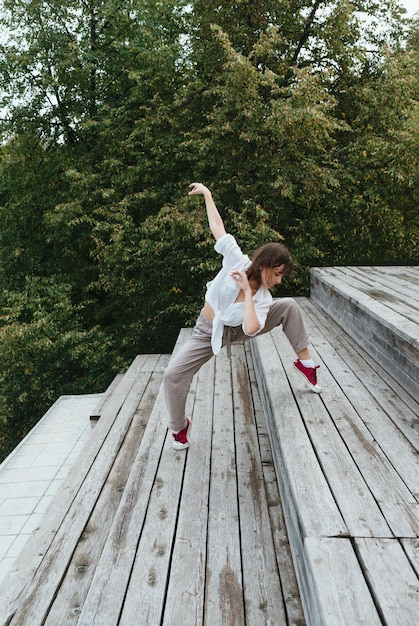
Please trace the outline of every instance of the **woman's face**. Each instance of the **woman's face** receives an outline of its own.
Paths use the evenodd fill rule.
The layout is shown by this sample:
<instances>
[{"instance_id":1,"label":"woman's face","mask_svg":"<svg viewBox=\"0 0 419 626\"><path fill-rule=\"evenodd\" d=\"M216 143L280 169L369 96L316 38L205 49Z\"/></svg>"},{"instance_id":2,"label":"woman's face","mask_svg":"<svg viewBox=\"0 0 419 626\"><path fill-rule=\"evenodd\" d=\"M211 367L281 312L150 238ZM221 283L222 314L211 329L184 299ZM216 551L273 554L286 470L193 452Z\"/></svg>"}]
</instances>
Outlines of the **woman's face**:
<instances>
[{"instance_id":1,"label":"woman's face","mask_svg":"<svg viewBox=\"0 0 419 626\"><path fill-rule=\"evenodd\" d=\"M281 283L284 274L283 273L285 268L284 264L273 268L267 268L263 267L261 270L261 282L263 286L269 289L273 288L277 285Z\"/></svg>"}]
</instances>

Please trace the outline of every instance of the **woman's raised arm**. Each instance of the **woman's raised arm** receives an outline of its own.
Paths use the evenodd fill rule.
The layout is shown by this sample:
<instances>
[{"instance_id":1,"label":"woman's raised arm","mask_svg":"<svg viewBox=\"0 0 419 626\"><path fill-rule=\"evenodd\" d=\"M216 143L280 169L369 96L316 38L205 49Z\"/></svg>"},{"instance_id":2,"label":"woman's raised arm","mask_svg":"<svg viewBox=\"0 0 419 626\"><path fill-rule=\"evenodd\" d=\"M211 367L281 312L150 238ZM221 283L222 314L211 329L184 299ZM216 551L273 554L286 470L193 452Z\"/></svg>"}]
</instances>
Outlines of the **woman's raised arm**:
<instances>
[{"instance_id":1,"label":"woman's raised arm","mask_svg":"<svg viewBox=\"0 0 419 626\"><path fill-rule=\"evenodd\" d=\"M193 183L189 186L191 190L188 195L203 195L204 197L210 229L216 241L226 234L223 221L217 209L209 189L200 183Z\"/></svg>"}]
</instances>

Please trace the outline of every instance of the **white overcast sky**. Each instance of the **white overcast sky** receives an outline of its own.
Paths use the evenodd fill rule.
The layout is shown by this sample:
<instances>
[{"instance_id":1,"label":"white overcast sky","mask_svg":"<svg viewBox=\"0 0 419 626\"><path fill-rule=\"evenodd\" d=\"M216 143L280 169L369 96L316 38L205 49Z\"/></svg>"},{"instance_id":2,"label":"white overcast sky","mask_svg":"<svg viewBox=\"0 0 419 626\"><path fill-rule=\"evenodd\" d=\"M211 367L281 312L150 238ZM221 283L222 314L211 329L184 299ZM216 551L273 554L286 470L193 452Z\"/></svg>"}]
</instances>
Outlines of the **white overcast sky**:
<instances>
[{"instance_id":1,"label":"white overcast sky","mask_svg":"<svg viewBox=\"0 0 419 626\"><path fill-rule=\"evenodd\" d=\"M414 13L419 12L419 7L418 0L400 0L401 4L407 9L409 17L411 17Z\"/></svg>"}]
</instances>

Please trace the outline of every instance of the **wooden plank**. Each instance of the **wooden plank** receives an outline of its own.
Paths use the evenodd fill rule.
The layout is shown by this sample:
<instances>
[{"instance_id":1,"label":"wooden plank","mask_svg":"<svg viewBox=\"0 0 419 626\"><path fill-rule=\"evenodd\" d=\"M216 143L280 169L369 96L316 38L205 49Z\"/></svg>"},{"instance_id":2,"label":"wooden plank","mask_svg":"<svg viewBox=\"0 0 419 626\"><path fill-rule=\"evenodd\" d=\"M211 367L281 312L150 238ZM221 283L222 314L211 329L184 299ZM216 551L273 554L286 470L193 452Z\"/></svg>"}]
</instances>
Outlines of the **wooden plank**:
<instances>
[{"instance_id":1,"label":"wooden plank","mask_svg":"<svg viewBox=\"0 0 419 626\"><path fill-rule=\"evenodd\" d=\"M374 310L380 304L365 295L364 300L368 298L367 304L363 303L360 298L363 294L351 287L337 289L333 284L325 281L322 276L321 280L313 279L311 292L313 300L352 337L362 346L369 351L376 361L385 364L394 377L397 368L397 377L402 381L404 374L417 381L418 348L417 333L417 325L409 321L410 327L409 332L402 331L402 321L407 321L398 314L398 319L390 322L388 312ZM350 290L353 295L346 293Z\"/></svg>"},{"instance_id":2,"label":"wooden plank","mask_svg":"<svg viewBox=\"0 0 419 626\"><path fill-rule=\"evenodd\" d=\"M348 364L352 364L351 369L357 377L359 384L364 386L368 392L416 450L419 450L419 424L417 418L419 414L419 404L382 368L358 345L354 343L330 317L326 317L320 309L309 299L298 299L299 304L305 311L311 322L315 327L313 331L316 335L321 334L328 339L334 348Z\"/></svg>"},{"instance_id":3,"label":"wooden plank","mask_svg":"<svg viewBox=\"0 0 419 626\"><path fill-rule=\"evenodd\" d=\"M419 287L419 265L408 265L382 266L376 265L374 266L370 266L378 270L385 270L386 274L389 273L395 277L395 278L402 279Z\"/></svg>"},{"instance_id":4,"label":"wooden plank","mask_svg":"<svg viewBox=\"0 0 419 626\"><path fill-rule=\"evenodd\" d=\"M416 268L417 272L417 282L413 281L411 276L394 275L393 271L399 268L386 267L380 268L371 266L366 268L360 267L348 268L351 274L365 283L367 290L369 285L369 295L378 300L386 302L390 307L393 302L396 311L400 306L400 313L415 323L419 324L419 268Z\"/></svg>"},{"instance_id":5,"label":"wooden plank","mask_svg":"<svg viewBox=\"0 0 419 626\"><path fill-rule=\"evenodd\" d=\"M108 404L112 395L117 387L121 381L124 375L123 373L120 373L115 376L113 380L109 386L103 394L102 397L97 404L90 415L90 419L92 427L95 426L107 404Z\"/></svg>"},{"instance_id":6,"label":"wooden plank","mask_svg":"<svg viewBox=\"0 0 419 626\"><path fill-rule=\"evenodd\" d=\"M348 535L348 530L343 521L319 464L311 442L308 436L299 410L277 351L270 335L266 334L255 337L252 341L253 355L258 376L258 382L263 401L269 401L269 405L265 407L273 449L283 460L282 467L276 467L278 479L285 480L289 483L292 501L298 503L300 518L297 527L302 536L325 536ZM320 398L313 395L313 402L320 402ZM318 507L323 511L322 517L317 514ZM274 439L272 430L276 432L278 438ZM285 499L281 491L284 504Z\"/></svg>"},{"instance_id":7,"label":"wooden plank","mask_svg":"<svg viewBox=\"0 0 419 626\"><path fill-rule=\"evenodd\" d=\"M364 294L405 318L417 324L419 323L419 309L415 302L414 295L417 291L411 287L405 288L399 283L395 287L392 282L389 287L388 277L386 282L378 281L379 274L376 274L376 279L373 278L373 273L365 268L357 268L346 267L342 268L335 268L332 274L350 286L354 287Z\"/></svg>"},{"instance_id":8,"label":"wooden plank","mask_svg":"<svg viewBox=\"0 0 419 626\"><path fill-rule=\"evenodd\" d=\"M263 467L264 480L265 486L273 540L274 554L276 558L282 592L282 597L286 616L283 623L304 626L306 623L295 570L292 553L288 537L281 500L279 495L276 475L274 466L271 464Z\"/></svg>"},{"instance_id":9,"label":"wooden plank","mask_svg":"<svg viewBox=\"0 0 419 626\"><path fill-rule=\"evenodd\" d=\"M187 452L185 471L171 561L169 578L162 624L189 624L198 626L203 623L206 561L207 555L207 527L209 511L208 502L210 464L211 460L211 441L213 410L214 372L214 358L200 369L193 411L190 433L191 445ZM142 601L139 608L142 610Z\"/></svg>"},{"instance_id":10,"label":"wooden plank","mask_svg":"<svg viewBox=\"0 0 419 626\"><path fill-rule=\"evenodd\" d=\"M316 337L316 346L327 367L321 370L321 383L323 387L321 398L326 407L365 481L375 498L387 522L395 536L416 537L419 529L418 503L363 422L352 404L358 397L357 383L352 381L349 367L341 362L341 358L326 340L322 341ZM347 500L349 493L355 501L359 496L358 492L347 492L345 480L339 492L334 493L340 508ZM285 338L279 329L275 329L272 333L282 354L286 354L289 349ZM289 376L295 386L299 385L299 375L290 369ZM313 404L310 412L304 412L307 427L310 432L310 420L314 410ZM368 407L365 403L361 406L363 411L368 411ZM306 319L309 332L311 327L310 319ZM327 478L333 480L330 469ZM315 437L312 431L311 438Z\"/></svg>"},{"instance_id":11,"label":"wooden plank","mask_svg":"<svg viewBox=\"0 0 419 626\"><path fill-rule=\"evenodd\" d=\"M340 405L342 391L331 376L327 376L326 383L327 391L336 401L337 413L331 411L327 402L323 403L320 398L316 397L302 385L300 376L293 367L294 353L283 333L279 329L271 335L283 362L283 366L294 390L295 397L302 415L312 444L316 450L316 454L349 532L353 536L383 536L392 537L393 535L381 511L356 463L352 452L347 446L336 423L342 416ZM340 365L337 359L332 363L327 364L336 372ZM322 384L328 372L322 371ZM317 504L317 514L321 510Z\"/></svg>"},{"instance_id":12,"label":"wooden plank","mask_svg":"<svg viewBox=\"0 0 419 626\"><path fill-rule=\"evenodd\" d=\"M151 493L145 488L135 496L147 502L143 505L147 507L143 525L138 527L136 534L130 533L130 544L128 550L133 554L133 561L124 558L128 571L124 576L121 584L115 581L112 596L112 602L117 604L121 611L119 618L116 610L111 616L111 623L117 623L122 626L135 623L139 626L160 623L164 608L165 589L168 577L172 547L181 490L186 454L174 451L171 447L171 435L169 434L163 446ZM97 617L95 623L100 623ZM129 516L131 512L124 512Z\"/></svg>"},{"instance_id":13,"label":"wooden plank","mask_svg":"<svg viewBox=\"0 0 419 626\"><path fill-rule=\"evenodd\" d=\"M214 401L209 503L209 511L207 535L207 566L205 586L204 623L207 626L242 626L245 622L238 505L237 490L237 472L235 458L233 407L231 384L231 361L221 352L216 358L215 382L213 394ZM168 621L167 626L171 626Z\"/></svg>"},{"instance_id":14,"label":"wooden plank","mask_svg":"<svg viewBox=\"0 0 419 626\"><path fill-rule=\"evenodd\" d=\"M118 387L118 397L114 399L115 413L109 408L109 413L103 416L86 445L90 453L82 452L49 509L42 525L24 549L12 568L6 584L2 587L0 595L0 606L4 607L4 614L13 614L19 609L19 620L39 620L46 614L55 594L55 581L61 579L84 528L102 487L103 481L109 470L104 460L114 459L120 448L137 406L149 379L149 373L139 376L144 364L159 357L149 356L135 359L124 377L124 384ZM126 394L124 405L120 410L122 392ZM106 439L111 428L113 433L112 440ZM98 458L103 459L103 463L97 462Z\"/></svg>"},{"instance_id":15,"label":"wooden plank","mask_svg":"<svg viewBox=\"0 0 419 626\"><path fill-rule=\"evenodd\" d=\"M414 363L418 363L418 354L419 344L417 323L412 322L380 302L363 293L351 285L340 282L336 276L329 275L332 270L328 273L311 271L311 297L352 336L363 345L363 341L368 343L368 349L377 350L392 357L396 363L400 362L405 368L412 369Z\"/></svg>"},{"instance_id":16,"label":"wooden plank","mask_svg":"<svg viewBox=\"0 0 419 626\"><path fill-rule=\"evenodd\" d=\"M316 600L311 572L305 559L304 538L308 536L329 535L338 532L342 535L348 533L339 512L330 495L325 488L324 477L320 470L299 413L295 408L295 402L276 350L270 350L271 338L265 334L252 340L251 345L257 379L268 427L277 479L284 510L284 515L300 593L305 615L308 623L312 624L316 614ZM318 515L318 508L323 512Z\"/></svg>"},{"instance_id":17,"label":"wooden plank","mask_svg":"<svg viewBox=\"0 0 419 626\"><path fill-rule=\"evenodd\" d=\"M192 442L197 435L197 442L185 453L176 453L162 434L166 433L160 422L165 419L161 389L138 451L136 447L144 429L141 407L146 410L148 390L159 381L165 365L161 359L152 369L147 358L141 367L152 374L145 391L139 394L138 371L121 409L113 402L117 417L114 421L108 411L106 429L102 418L92 437L99 433L101 442L80 490L84 496L83 502L76 497L53 541L31 587L12 623L49 624L117 624L184 623L203 624L205 595L210 574L206 572L206 541L209 487L214 501L227 507L213 515L212 547L218 550L218 566L227 565L217 580L219 596L207 623L211 626L219 622L211 621L217 610L223 625L227 610L234 625L252 624L254 615L264 615L263 623L273 623L278 614L278 596L282 607L281 589L271 530L256 429L253 423L252 444L250 454L245 433L249 436L246 407L253 410L250 389L245 394L241 385L236 408L242 415L240 466L245 472L239 479L242 512L238 511L236 472L232 472L236 453L232 420L227 428L232 444L229 455L223 455L226 418L225 407L229 401L232 415L230 363L223 354L216 358L220 368L215 386L218 428L214 428L215 447L211 453L212 397L214 382L204 367L197 379L202 388L196 396L194 386L188 399L188 408L193 411ZM270 575L276 571L276 579L264 578L261 570L263 594L254 590L253 565L258 554L266 556L260 560L261 569L267 562ZM242 535L250 561L245 564L247 583L243 585L240 539ZM247 376L247 364L242 346L240 380ZM258 537L254 536L255 519L263 530ZM209 466L219 471L220 481L214 472L209 484ZM224 456L224 473L215 463L218 454L219 461ZM223 494L226 473L231 490ZM117 449L113 440L121 438L125 427L124 435ZM247 501L254 493L259 493L257 501ZM95 473L97 481L85 487ZM251 511L250 524L243 512ZM247 617L244 610L244 592L247 604ZM47 589L40 590L38 584L40 580ZM250 471L255 480L249 484ZM267 590L270 594L264 605ZM184 473L181 465L185 458Z\"/></svg>"},{"instance_id":18,"label":"wooden plank","mask_svg":"<svg viewBox=\"0 0 419 626\"><path fill-rule=\"evenodd\" d=\"M190 434L191 445L187 454L183 487L175 536L162 624L177 624L194 625L203 623L208 513L209 479L211 452L212 414L214 379L214 358L200 370L193 412Z\"/></svg>"},{"instance_id":19,"label":"wooden plank","mask_svg":"<svg viewBox=\"0 0 419 626\"><path fill-rule=\"evenodd\" d=\"M163 387L158 396L129 476L129 479L99 562L88 594L81 611L78 624L88 626L100 625L117 622L122 608L130 574L136 554L138 542L146 518L149 499L155 480L161 455L165 453L164 447L168 448L167 435L167 430L164 426L168 420ZM174 480L180 482L186 455L172 455ZM191 411L195 378L187 404L187 411ZM169 512L159 511L162 518ZM149 580L153 583L153 577Z\"/></svg>"},{"instance_id":20,"label":"wooden plank","mask_svg":"<svg viewBox=\"0 0 419 626\"><path fill-rule=\"evenodd\" d=\"M402 538L401 543L410 562L419 579L419 539Z\"/></svg>"},{"instance_id":21,"label":"wooden plank","mask_svg":"<svg viewBox=\"0 0 419 626\"><path fill-rule=\"evenodd\" d=\"M342 283L342 272L337 268L312 268L311 272L313 276L325 284L332 288L335 293L340 294L352 302L356 302L360 309L367 311L370 316L379 322L384 321L389 328L396 334L407 340L417 337L417 322L413 322L397 311L391 308L386 304L377 300L360 290L361 283L354 278L351 279L351 284L346 283Z\"/></svg>"},{"instance_id":22,"label":"wooden plank","mask_svg":"<svg viewBox=\"0 0 419 626\"><path fill-rule=\"evenodd\" d=\"M305 550L313 575L318 614L314 616L313 624L324 626L360 625L381 626L382 623L349 539L340 538L310 537L305 540Z\"/></svg>"},{"instance_id":23,"label":"wooden plank","mask_svg":"<svg viewBox=\"0 0 419 626\"><path fill-rule=\"evenodd\" d=\"M416 301L419 301L419 266L385 266L384 268L381 266L370 266L375 273L381 275L383 280L388 282L388 276L394 278L393 283L396 289L399 284L403 285L407 288L412 290Z\"/></svg>"},{"instance_id":24,"label":"wooden plank","mask_svg":"<svg viewBox=\"0 0 419 626\"><path fill-rule=\"evenodd\" d=\"M416 282L411 274L407 274L402 268L389 266L382 267L376 266L369 266L367 267L350 267L351 271L364 280L369 280L373 286L378 286L380 292L382 286L386 295L388 292L395 297L400 296L405 299L406 312L406 316L409 317L409 310L412 308L415 313L419 312L419 268L411 268L416 270ZM375 298L380 299L379 294Z\"/></svg>"},{"instance_id":25,"label":"wooden plank","mask_svg":"<svg viewBox=\"0 0 419 626\"><path fill-rule=\"evenodd\" d=\"M149 499L155 479L159 461L165 442L167 433L162 427L166 417L166 410L163 397L160 393L139 447L125 490L108 536L88 594L82 607L78 624L88 626L117 623L123 604L126 589L137 550L138 537L142 530L147 512ZM173 475L179 481L179 477L183 470L183 461L179 456L173 459ZM161 511L162 518L168 512Z\"/></svg>"},{"instance_id":26,"label":"wooden plank","mask_svg":"<svg viewBox=\"0 0 419 626\"><path fill-rule=\"evenodd\" d=\"M210 436L212 415L209 407L213 386L213 361L202 367L197 380L196 395L192 413L191 448L186 451L175 451L172 447L172 438L170 432L162 454L135 558L121 615L118 622L119 626L159 624L167 614L170 623L202 624L204 590L206 518L208 514L208 478L211 440ZM166 592L169 577L175 588L170 601L166 599ZM174 617L178 612L183 617L179 623ZM179 472L185 468L185 476Z\"/></svg>"},{"instance_id":27,"label":"wooden plank","mask_svg":"<svg viewBox=\"0 0 419 626\"><path fill-rule=\"evenodd\" d=\"M232 380L236 445L241 546L243 567L243 584L245 600L245 610L246 624L250 626L267 626L285 622L285 613L271 530L261 463L251 394L244 349L244 345L233 345L231 349L232 357Z\"/></svg>"},{"instance_id":28,"label":"wooden plank","mask_svg":"<svg viewBox=\"0 0 419 626\"><path fill-rule=\"evenodd\" d=\"M373 315L371 309L359 305L359 298L355 289L353 297L317 276L314 272L312 275L311 288L312 299L328 313L336 322L378 362L418 401L419 397L419 387L418 383L419 375L419 341L417 337L417 325L411 323L410 334L402 332L392 325L381 323L379 316Z\"/></svg>"},{"instance_id":29,"label":"wooden plank","mask_svg":"<svg viewBox=\"0 0 419 626\"><path fill-rule=\"evenodd\" d=\"M372 593L379 608L384 623L396 626L403 626L417 623L419 614L419 582L416 574L397 539L356 538L355 545Z\"/></svg>"},{"instance_id":30,"label":"wooden plank","mask_svg":"<svg viewBox=\"0 0 419 626\"><path fill-rule=\"evenodd\" d=\"M352 444L358 448L356 463L361 469L361 474L370 485L368 462L372 463L377 502L381 506L386 507L385 499L388 495L390 499L389 508L396 507L389 515L398 529L403 533L407 528L412 538L417 536L418 517L417 512L417 503L390 463L367 429L357 422L359 418L351 403L355 398L360 410L368 409L367 422L373 418L374 413L377 413L377 405L368 391L363 390L359 399L358 388L361 383L359 379L352 380L348 364L345 360L340 358L340 345L334 345L334 336L330 336L330 325L325 324L323 337L311 323L314 319L312 302L310 305L309 319L306 320L315 338L315 347L313 351L322 363L322 359L333 374L333 378L324 367L320 371L320 383L324 386L324 390L320 397L326 411L323 415L328 415L338 422L337 426L340 432L343 421L346 430L345 421L352 410L356 426L355 430L348 427L350 445L347 446L352 451ZM298 578L307 618L309 623L327 623L322 612L320 620L316 622L320 610L318 605L317 574L311 567L305 547L313 538L309 537L299 543L298 530L293 523L293 516L299 515L289 505L290 500L295 507L299 505L290 497L285 504L287 508L285 513L288 527L291 529L290 536L291 547L297 567ZM292 385L302 413L306 417L305 421L311 439L314 443L313 433L310 429L309 421L312 427L320 430L325 428L320 419L316 419L317 411L316 396L307 391L298 390L301 386L301 380L295 376L291 365L293 356L286 339L278 328L270 334L276 339L275 333L282 336L276 350L286 362L284 366ZM409 475L408 470L411 461L413 461L413 467L416 467L415 453L410 445L400 434L387 415L381 415L379 408L378 413L375 418L377 427L385 441L390 445L391 440L396 437L395 447L397 454L389 451L392 461L398 466L402 465L406 471L402 470L404 477L413 489L417 481L414 473ZM348 494L358 497L358 493L349 488L345 480L341 489L341 499L345 497L350 501ZM276 439L271 435L274 445L281 449L285 446L281 431ZM254 345L262 342L263 336L252 341L252 346L256 362L260 357L261 350L255 350ZM375 623L371 620L364 621L361 615L360 621L333 621L332 615L330 623ZM278 373L282 367L276 366L275 376L277 388L284 386ZM277 473L280 480L280 472L284 473L290 470L277 462ZM330 392L331 386L336 388L335 405L331 409L330 400L334 394ZM259 382L264 394L268 385L263 387L262 375L258 374ZM264 401L267 411L272 411L272 398L269 403ZM401 453L406 459L406 453L409 458L408 461L403 462L396 456ZM359 355L356 351L352 364L361 361ZM358 514L368 517L362 506L358 510ZM336 594L335 602L339 602L342 590ZM384 464L385 468L384 477L382 475L380 464ZM360 455L364 457L364 465L358 461ZM385 525L386 532L384 536L392 536ZM330 467L326 474L329 481L331 472ZM318 455L323 467L325 467L321 454ZM379 423L383 416L385 420L385 426ZM320 432L320 440L324 439L325 433ZM349 442L346 433L344 433L345 442ZM375 611L375 621L380 619ZM351 402L346 398L345 393L351 398ZM300 396L304 398L304 402L300 403ZM281 494L284 487L284 481L282 481ZM387 403L390 399L390 394L387 394ZM319 452L318 441L315 450ZM377 492L382 493L381 497L377 497ZM339 488L339 480L334 487ZM394 480L397 487L393 490ZM342 329L336 331L342 335ZM271 393L271 384L267 393ZM337 591L332 589L329 593L334 593ZM330 344L325 338L330 337ZM328 447L324 447L325 455ZM280 405L278 399L275 404ZM377 464L377 455L380 462ZM322 510L320 505L317 511ZM377 511L377 506L372 507ZM321 536L314 539L320 540ZM369 589L364 586L364 591ZM397 401L393 396L393 402ZM362 446L366 446L363 452ZM382 483L388 480L388 484ZM350 559L354 560L354 554ZM357 617L351 616L351 620ZM358 436L362 434L362 439ZM366 523L370 523L367 518ZM339 537L338 541L343 541ZM314 593L313 588L317 589ZM313 421L313 412L315 416Z\"/></svg>"},{"instance_id":31,"label":"wooden plank","mask_svg":"<svg viewBox=\"0 0 419 626\"><path fill-rule=\"evenodd\" d=\"M259 391L250 346L248 341L245 346L255 416L257 428L266 493L275 552L281 584L283 597L287 618L287 623L296 626L304 626L305 620L291 551L285 522L283 509L276 476L267 426Z\"/></svg>"},{"instance_id":32,"label":"wooden plank","mask_svg":"<svg viewBox=\"0 0 419 626\"><path fill-rule=\"evenodd\" d=\"M135 412L130 429L110 471L87 525L79 541L64 579L57 589L57 594L47 616L44 626L56 626L57 624L76 625L78 621L78 616L87 594L115 514L117 510L136 454L161 384L163 371L168 361L168 355L160 357L144 394Z\"/></svg>"},{"instance_id":33,"label":"wooden plank","mask_svg":"<svg viewBox=\"0 0 419 626\"><path fill-rule=\"evenodd\" d=\"M365 386L366 380L372 376L376 381L375 370L367 372L366 364L355 354L349 355L349 351L345 351L346 360L343 359L342 340L342 332L338 329L332 330L330 322L321 330L312 306L307 302L310 312L308 325L316 335L317 341L321 347L322 356L329 364L333 361L333 368L334 378L340 381L342 389L374 440L379 446L410 490L413 495L417 496L419 487L419 462L417 453L418 449L400 431L398 426L377 404L377 388L371 384L369 389ZM358 372L359 368L365 373L360 380ZM402 406L396 410L405 413L407 408ZM413 421L417 423L417 416L412 416ZM337 345L339 354L336 354ZM351 390L348 394L345 389Z\"/></svg>"}]
</instances>

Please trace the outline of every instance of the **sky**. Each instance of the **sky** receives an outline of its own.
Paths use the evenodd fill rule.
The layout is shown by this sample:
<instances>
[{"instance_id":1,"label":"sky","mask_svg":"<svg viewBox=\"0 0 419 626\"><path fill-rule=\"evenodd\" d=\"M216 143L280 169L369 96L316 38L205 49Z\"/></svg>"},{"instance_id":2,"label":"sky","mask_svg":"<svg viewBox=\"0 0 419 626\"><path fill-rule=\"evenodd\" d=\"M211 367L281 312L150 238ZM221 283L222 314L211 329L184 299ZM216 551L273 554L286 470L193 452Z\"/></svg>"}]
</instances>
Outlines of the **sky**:
<instances>
[{"instance_id":1,"label":"sky","mask_svg":"<svg viewBox=\"0 0 419 626\"><path fill-rule=\"evenodd\" d=\"M400 3L406 8L408 12L408 16L411 17L414 13L419 12L419 7L418 0L400 0Z\"/></svg>"}]
</instances>

